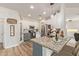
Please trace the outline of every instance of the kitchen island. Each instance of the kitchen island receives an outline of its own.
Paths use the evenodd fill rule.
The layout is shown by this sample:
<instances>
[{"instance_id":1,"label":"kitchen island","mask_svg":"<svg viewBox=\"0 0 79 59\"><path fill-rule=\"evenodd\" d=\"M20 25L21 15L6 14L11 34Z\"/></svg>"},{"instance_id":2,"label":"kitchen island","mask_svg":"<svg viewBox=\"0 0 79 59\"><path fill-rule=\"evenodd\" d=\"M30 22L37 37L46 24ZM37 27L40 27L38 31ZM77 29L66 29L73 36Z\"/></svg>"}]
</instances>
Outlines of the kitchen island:
<instances>
[{"instance_id":1,"label":"kitchen island","mask_svg":"<svg viewBox=\"0 0 79 59\"><path fill-rule=\"evenodd\" d=\"M44 47L50 49L52 51L52 55L55 53L59 53L62 49L64 46L64 44L65 46L70 39L66 38L62 39L61 40L60 42L56 42L52 39L54 38L49 38L45 36L46 37L35 38L30 40L33 42L33 55L36 56L42 56L43 55L43 51L42 47Z\"/></svg>"}]
</instances>

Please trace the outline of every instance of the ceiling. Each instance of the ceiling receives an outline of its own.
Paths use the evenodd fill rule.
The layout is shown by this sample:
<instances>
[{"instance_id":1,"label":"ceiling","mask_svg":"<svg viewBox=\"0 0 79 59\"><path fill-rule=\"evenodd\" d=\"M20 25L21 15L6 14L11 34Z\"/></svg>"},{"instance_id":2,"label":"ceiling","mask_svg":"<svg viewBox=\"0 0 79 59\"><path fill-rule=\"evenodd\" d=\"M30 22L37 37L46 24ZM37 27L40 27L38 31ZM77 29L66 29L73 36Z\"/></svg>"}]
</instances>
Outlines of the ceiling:
<instances>
[{"instance_id":1,"label":"ceiling","mask_svg":"<svg viewBox=\"0 0 79 59\"><path fill-rule=\"evenodd\" d=\"M42 19L46 19L50 18L50 16L54 11L58 9L59 8L55 6L60 5L56 3L54 5L50 6L50 3L0 3L0 6L3 7L9 8L15 10L19 12L21 16L31 18L35 19L36 20L41 20L39 19L41 16ZM79 4L77 3L65 3L65 14L66 18L73 18L71 17L79 16ZM34 9L31 9L30 6L33 5L34 7ZM43 13L45 10L46 14L43 14ZM29 17L28 14L31 14L31 16ZM53 8L54 7L56 8Z\"/></svg>"},{"instance_id":2,"label":"ceiling","mask_svg":"<svg viewBox=\"0 0 79 59\"><path fill-rule=\"evenodd\" d=\"M76 17L79 17L79 3L69 3L65 4L65 15L67 19L72 19Z\"/></svg>"},{"instance_id":3,"label":"ceiling","mask_svg":"<svg viewBox=\"0 0 79 59\"><path fill-rule=\"evenodd\" d=\"M3 7L9 8L17 11L21 14L21 16L30 18L36 19L40 20L40 16L43 20L45 18L49 18L50 14L51 16L50 4L48 3L3 3L1 4L0 2L0 6ZM33 5L34 7L34 9L31 9L30 6ZM45 10L46 14L44 15L43 13ZM28 14L31 14L31 16L29 17L28 16Z\"/></svg>"}]
</instances>

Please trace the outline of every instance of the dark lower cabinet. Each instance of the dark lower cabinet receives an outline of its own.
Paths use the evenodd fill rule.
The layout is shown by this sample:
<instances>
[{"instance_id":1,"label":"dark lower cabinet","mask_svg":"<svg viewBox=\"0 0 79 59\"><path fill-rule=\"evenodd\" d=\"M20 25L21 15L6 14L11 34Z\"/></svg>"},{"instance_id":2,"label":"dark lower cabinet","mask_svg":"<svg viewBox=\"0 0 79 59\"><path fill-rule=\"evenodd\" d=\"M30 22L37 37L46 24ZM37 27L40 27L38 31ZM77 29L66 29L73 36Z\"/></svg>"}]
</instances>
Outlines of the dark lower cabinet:
<instances>
[{"instance_id":1,"label":"dark lower cabinet","mask_svg":"<svg viewBox=\"0 0 79 59\"><path fill-rule=\"evenodd\" d=\"M31 39L31 37L30 33L24 33L24 41L27 41Z\"/></svg>"}]
</instances>

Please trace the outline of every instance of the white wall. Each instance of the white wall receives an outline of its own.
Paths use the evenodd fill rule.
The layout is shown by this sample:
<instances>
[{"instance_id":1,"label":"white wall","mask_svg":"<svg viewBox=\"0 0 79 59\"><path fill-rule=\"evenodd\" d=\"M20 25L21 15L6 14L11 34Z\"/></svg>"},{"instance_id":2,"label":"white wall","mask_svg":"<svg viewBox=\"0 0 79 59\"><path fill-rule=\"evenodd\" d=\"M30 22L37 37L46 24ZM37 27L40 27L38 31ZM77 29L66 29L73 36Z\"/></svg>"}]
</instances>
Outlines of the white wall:
<instances>
[{"instance_id":1,"label":"white wall","mask_svg":"<svg viewBox=\"0 0 79 59\"><path fill-rule=\"evenodd\" d=\"M21 20L23 27L23 29L29 29L30 24L31 25L36 27L34 28L39 28L39 21L36 21L33 19L26 18L24 16L23 20ZM31 21L33 20L35 21Z\"/></svg>"},{"instance_id":2,"label":"white wall","mask_svg":"<svg viewBox=\"0 0 79 59\"><path fill-rule=\"evenodd\" d=\"M44 22L47 24L50 24L54 27L56 27L56 19L55 21L56 17L57 16L54 16Z\"/></svg>"},{"instance_id":3,"label":"white wall","mask_svg":"<svg viewBox=\"0 0 79 59\"><path fill-rule=\"evenodd\" d=\"M71 21L73 22L69 22L65 23L68 25L66 25L67 29L77 29L79 33L79 21ZM74 37L74 33L76 32L72 31L74 32L70 32L66 33L69 35L67 36Z\"/></svg>"},{"instance_id":4,"label":"white wall","mask_svg":"<svg viewBox=\"0 0 79 59\"><path fill-rule=\"evenodd\" d=\"M4 48L8 48L18 45L20 41L20 35L19 22L20 18L18 12L15 11L7 8L0 7L0 18L3 18L5 23L4 24L4 38L3 42L4 44ZM13 37L10 36L10 25L12 24L7 24L6 19L8 18L12 18L17 19L17 24L15 24L15 36Z\"/></svg>"}]
</instances>

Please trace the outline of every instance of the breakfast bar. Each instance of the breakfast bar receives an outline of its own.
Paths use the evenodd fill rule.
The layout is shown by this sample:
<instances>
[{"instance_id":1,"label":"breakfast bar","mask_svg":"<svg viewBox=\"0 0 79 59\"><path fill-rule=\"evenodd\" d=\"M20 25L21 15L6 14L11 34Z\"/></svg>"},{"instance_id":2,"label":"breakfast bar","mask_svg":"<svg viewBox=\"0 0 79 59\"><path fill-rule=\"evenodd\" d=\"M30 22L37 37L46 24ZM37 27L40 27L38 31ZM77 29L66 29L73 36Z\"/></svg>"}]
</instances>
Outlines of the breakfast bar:
<instances>
[{"instance_id":1,"label":"breakfast bar","mask_svg":"<svg viewBox=\"0 0 79 59\"><path fill-rule=\"evenodd\" d=\"M43 37L31 39L32 43L33 41L33 56L43 56L43 49L42 48L44 47L50 49L52 51L52 55L56 53L59 53L62 49L67 43L70 39L67 38L59 39L59 41L55 41L53 38L49 38L45 36Z\"/></svg>"}]
</instances>

